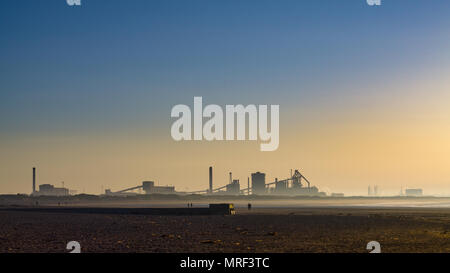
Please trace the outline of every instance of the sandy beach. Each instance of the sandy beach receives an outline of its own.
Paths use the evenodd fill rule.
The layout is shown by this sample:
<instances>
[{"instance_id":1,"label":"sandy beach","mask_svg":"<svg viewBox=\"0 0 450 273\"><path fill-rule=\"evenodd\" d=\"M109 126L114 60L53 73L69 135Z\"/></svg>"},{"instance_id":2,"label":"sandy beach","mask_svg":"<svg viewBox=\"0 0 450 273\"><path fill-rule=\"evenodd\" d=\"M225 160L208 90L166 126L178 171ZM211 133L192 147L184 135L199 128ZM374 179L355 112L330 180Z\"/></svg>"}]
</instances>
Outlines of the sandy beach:
<instances>
[{"instance_id":1,"label":"sandy beach","mask_svg":"<svg viewBox=\"0 0 450 273\"><path fill-rule=\"evenodd\" d=\"M442 208L365 208L346 207L340 208L324 207L292 208L254 208L250 211L242 207L237 209L237 214L228 216L213 215L201 216L125 215L60 213L0 211L0 252L67 252L66 245L69 241L77 241L81 244L82 252L223 252L231 253L240 252L258 253L269 252L327 253L332 252L368 252L365 247L369 241L377 241L381 244L382 252L450 252L450 209Z\"/></svg>"}]
</instances>

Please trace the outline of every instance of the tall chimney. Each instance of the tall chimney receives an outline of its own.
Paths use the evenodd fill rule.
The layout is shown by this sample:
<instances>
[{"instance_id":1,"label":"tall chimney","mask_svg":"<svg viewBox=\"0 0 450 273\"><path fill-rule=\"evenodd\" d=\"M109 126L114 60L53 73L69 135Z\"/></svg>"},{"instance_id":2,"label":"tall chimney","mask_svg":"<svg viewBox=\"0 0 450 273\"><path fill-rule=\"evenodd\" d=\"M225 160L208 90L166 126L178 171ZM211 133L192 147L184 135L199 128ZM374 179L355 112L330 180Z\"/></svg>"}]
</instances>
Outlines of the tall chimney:
<instances>
[{"instance_id":1,"label":"tall chimney","mask_svg":"<svg viewBox=\"0 0 450 273\"><path fill-rule=\"evenodd\" d=\"M213 192L213 173L212 175L213 170L211 166L209 168L209 193L212 194Z\"/></svg>"},{"instance_id":2,"label":"tall chimney","mask_svg":"<svg viewBox=\"0 0 450 273\"><path fill-rule=\"evenodd\" d=\"M37 168L33 167L33 179L32 190L32 194L33 194L37 191L35 190L36 188L36 169Z\"/></svg>"}]
</instances>

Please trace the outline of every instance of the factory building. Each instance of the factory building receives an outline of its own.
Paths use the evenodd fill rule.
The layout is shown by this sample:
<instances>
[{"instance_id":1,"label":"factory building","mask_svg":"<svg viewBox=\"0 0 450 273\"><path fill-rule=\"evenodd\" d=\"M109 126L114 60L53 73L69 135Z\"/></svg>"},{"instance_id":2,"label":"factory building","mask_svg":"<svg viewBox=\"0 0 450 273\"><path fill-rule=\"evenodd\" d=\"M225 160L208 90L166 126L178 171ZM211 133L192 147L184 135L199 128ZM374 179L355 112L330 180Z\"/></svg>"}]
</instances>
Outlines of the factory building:
<instances>
[{"instance_id":1,"label":"factory building","mask_svg":"<svg viewBox=\"0 0 450 273\"><path fill-rule=\"evenodd\" d=\"M39 191L36 191L36 169L34 166L32 169L32 191L31 195L36 196L69 196L70 192L68 188L60 187L62 188L54 187L54 185L49 184L45 184L39 185Z\"/></svg>"},{"instance_id":2,"label":"factory building","mask_svg":"<svg viewBox=\"0 0 450 273\"><path fill-rule=\"evenodd\" d=\"M265 194L266 194L266 188L265 177L265 173L257 172L251 174L252 180L252 194L260 195Z\"/></svg>"},{"instance_id":3,"label":"factory building","mask_svg":"<svg viewBox=\"0 0 450 273\"><path fill-rule=\"evenodd\" d=\"M229 180L228 184L221 186L217 188L213 188L213 168L209 166L208 173L209 178L208 189L190 192L176 192L174 186L155 186L155 181L143 181L141 185L139 185L114 192L109 189L105 191L105 194L111 196L131 196L141 194L134 191L137 190L143 190L147 194L198 194L221 195L239 195L244 194L265 195L269 194L299 196L326 196L326 194L322 192L315 186L311 186L309 181L297 170L293 173L291 172L291 177L281 180L275 179L275 181L266 184L266 173L256 172L251 174L251 188L250 185L250 178L248 179L247 188L241 189L239 179L233 179L231 171L229 174ZM303 182L307 183L304 186Z\"/></svg>"},{"instance_id":4,"label":"factory building","mask_svg":"<svg viewBox=\"0 0 450 273\"><path fill-rule=\"evenodd\" d=\"M155 185L154 181L143 181L142 183L142 187L146 194L152 194L156 193L161 194L168 194L175 193L175 187L173 186L155 186Z\"/></svg>"},{"instance_id":5,"label":"factory building","mask_svg":"<svg viewBox=\"0 0 450 273\"><path fill-rule=\"evenodd\" d=\"M43 196L69 196L69 189L65 188L59 188L52 186L54 185L46 184L41 184L43 185L39 185L39 191L36 192L35 190L34 195Z\"/></svg>"},{"instance_id":6,"label":"factory building","mask_svg":"<svg viewBox=\"0 0 450 273\"><path fill-rule=\"evenodd\" d=\"M288 191L288 181L286 180L278 181L277 177L275 180L275 187L273 191L274 194L286 194Z\"/></svg>"},{"instance_id":7,"label":"factory building","mask_svg":"<svg viewBox=\"0 0 450 273\"><path fill-rule=\"evenodd\" d=\"M369 184L368 189L368 196L378 196L379 194L379 187L376 185L373 186L373 189Z\"/></svg>"},{"instance_id":8,"label":"factory building","mask_svg":"<svg viewBox=\"0 0 450 273\"><path fill-rule=\"evenodd\" d=\"M226 194L233 195L239 195L240 193L240 185L239 180L235 179L230 184L226 185Z\"/></svg>"},{"instance_id":9,"label":"factory building","mask_svg":"<svg viewBox=\"0 0 450 273\"><path fill-rule=\"evenodd\" d=\"M303 196L326 196L326 193L320 192L318 188L314 186L311 186L309 181L296 169L293 174L291 170L291 177L283 180L279 180L275 177L275 181L265 184L265 174L257 173L252 174L253 186L254 188L252 189L254 194L269 194L280 195ZM307 182L304 186L303 182ZM264 191L262 188L264 184Z\"/></svg>"},{"instance_id":10,"label":"factory building","mask_svg":"<svg viewBox=\"0 0 450 273\"><path fill-rule=\"evenodd\" d=\"M143 180L142 185L140 185L122 190L121 191L113 192L109 189L105 190L105 195L120 196L131 196L136 195L138 194L133 192L133 191L142 189L145 193L146 194L172 194L176 193L175 191L175 187L173 186L155 186L155 185L154 181L144 181Z\"/></svg>"},{"instance_id":11,"label":"factory building","mask_svg":"<svg viewBox=\"0 0 450 273\"><path fill-rule=\"evenodd\" d=\"M414 196L412 197L422 196L423 194L423 190L421 189L406 189L405 191L405 195L408 196Z\"/></svg>"}]
</instances>

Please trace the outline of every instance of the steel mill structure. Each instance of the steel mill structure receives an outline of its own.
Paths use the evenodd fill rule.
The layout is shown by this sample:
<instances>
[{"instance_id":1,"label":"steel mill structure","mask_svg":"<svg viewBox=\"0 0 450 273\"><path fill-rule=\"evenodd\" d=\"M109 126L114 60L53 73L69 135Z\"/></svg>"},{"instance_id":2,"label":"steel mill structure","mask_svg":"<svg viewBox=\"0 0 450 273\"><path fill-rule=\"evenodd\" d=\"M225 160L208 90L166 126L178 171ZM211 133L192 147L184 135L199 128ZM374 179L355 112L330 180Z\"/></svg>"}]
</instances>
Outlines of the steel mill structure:
<instances>
[{"instance_id":1,"label":"steel mill structure","mask_svg":"<svg viewBox=\"0 0 450 273\"><path fill-rule=\"evenodd\" d=\"M194 194L217 195L279 195L302 196L327 196L322 192L316 187L311 185L308 179L297 170L291 173L290 177L280 180L276 179L266 184L266 174L261 172L256 172L251 174L251 180L248 176L246 188L241 188L240 180L233 178L232 171L229 174L228 184L215 188L213 185L213 167L209 167L209 185L208 189L189 192L180 192L176 191L174 186L157 186L154 181L143 181L142 184L117 191L112 191L110 188L105 190L104 195L109 196L123 196L138 195L143 193L148 195L151 194ZM71 195L69 189L63 187L59 188L49 184L45 184L39 185L39 191L36 191L36 168L33 168L32 191L32 195L64 196Z\"/></svg>"},{"instance_id":2,"label":"steel mill structure","mask_svg":"<svg viewBox=\"0 0 450 273\"><path fill-rule=\"evenodd\" d=\"M290 177L280 180L276 179L266 184L266 174L261 172L256 172L251 174L251 182L248 176L247 187L242 189L241 190L240 179L233 179L233 175L231 171L229 174L228 184L215 188L213 185L213 167L209 167L208 173L209 179L208 189L188 192L177 192L173 186L155 186L153 181L145 181L140 185L113 192L108 189L105 191L105 195L135 195L139 194L133 191L138 190L143 190L147 194L152 194L156 193L161 194L194 194L217 195L232 195L236 196L241 195L279 195L302 196L326 196L325 192L319 192L319 189L311 184L308 179L297 170L292 173L292 169Z\"/></svg>"}]
</instances>

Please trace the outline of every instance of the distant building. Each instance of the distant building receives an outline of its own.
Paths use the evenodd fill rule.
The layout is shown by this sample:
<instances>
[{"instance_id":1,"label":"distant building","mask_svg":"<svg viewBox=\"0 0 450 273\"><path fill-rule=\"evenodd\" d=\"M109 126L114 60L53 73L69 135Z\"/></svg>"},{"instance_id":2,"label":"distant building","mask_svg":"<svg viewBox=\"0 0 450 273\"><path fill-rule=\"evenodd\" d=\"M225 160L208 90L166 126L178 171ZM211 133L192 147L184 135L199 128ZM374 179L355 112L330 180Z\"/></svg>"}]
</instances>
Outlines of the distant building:
<instances>
[{"instance_id":1,"label":"distant building","mask_svg":"<svg viewBox=\"0 0 450 273\"><path fill-rule=\"evenodd\" d=\"M240 193L240 185L239 180L234 179L231 184L226 185L226 193L232 195L239 195Z\"/></svg>"},{"instance_id":2,"label":"distant building","mask_svg":"<svg viewBox=\"0 0 450 273\"><path fill-rule=\"evenodd\" d=\"M406 189L405 191L405 195L408 196L422 196L423 194L423 190L421 189Z\"/></svg>"},{"instance_id":3,"label":"distant building","mask_svg":"<svg viewBox=\"0 0 450 273\"><path fill-rule=\"evenodd\" d=\"M69 189L65 188L57 188L50 184L41 184L43 185L39 185L39 191L35 192L34 195L43 196L69 196Z\"/></svg>"},{"instance_id":4,"label":"distant building","mask_svg":"<svg viewBox=\"0 0 450 273\"><path fill-rule=\"evenodd\" d=\"M154 187L154 181L143 181L142 184L142 189L148 194L152 193L151 192Z\"/></svg>"},{"instance_id":5,"label":"distant building","mask_svg":"<svg viewBox=\"0 0 450 273\"><path fill-rule=\"evenodd\" d=\"M266 194L265 175L265 173L257 172L251 174L252 180L252 194L258 194L256 195Z\"/></svg>"},{"instance_id":6,"label":"distant building","mask_svg":"<svg viewBox=\"0 0 450 273\"><path fill-rule=\"evenodd\" d=\"M142 190L147 194L172 194L176 193L175 191L175 187L173 186L155 186L155 185L154 181L143 181L141 185L136 186L122 190L114 192L113 192L109 189L105 189L105 195L112 196L135 196L141 194L133 191L137 190L141 191Z\"/></svg>"},{"instance_id":7,"label":"distant building","mask_svg":"<svg viewBox=\"0 0 450 273\"><path fill-rule=\"evenodd\" d=\"M288 180L277 181L279 180L277 179L275 179L275 188L273 192L275 194L286 194L288 191Z\"/></svg>"},{"instance_id":8,"label":"distant building","mask_svg":"<svg viewBox=\"0 0 450 273\"><path fill-rule=\"evenodd\" d=\"M155 193L162 194L168 194L175 193L175 187L173 186L156 186L154 185L154 181L143 181L142 184L142 188L145 192L147 194L151 194Z\"/></svg>"},{"instance_id":9,"label":"distant building","mask_svg":"<svg viewBox=\"0 0 450 273\"><path fill-rule=\"evenodd\" d=\"M373 188L369 185L368 188L368 196L378 196L379 194L379 189L377 185L374 185Z\"/></svg>"},{"instance_id":10,"label":"distant building","mask_svg":"<svg viewBox=\"0 0 450 273\"><path fill-rule=\"evenodd\" d=\"M147 194L154 193L165 194L170 194L175 193L175 187L173 186L154 186L150 192L150 193L147 192Z\"/></svg>"},{"instance_id":11,"label":"distant building","mask_svg":"<svg viewBox=\"0 0 450 273\"><path fill-rule=\"evenodd\" d=\"M54 185L49 184L45 184L39 185L39 191L36 191L36 169L34 166L32 169L32 191L31 195L34 196L67 196L71 195L69 189L63 187L61 188L54 187Z\"/></svg>"},{"instance_id":12,"label":"distant building","mask_svg":"<svg viewBox=\"0 0 450 273\"><path fill-rule=\"evenodd\" d=\"M331 193L331 197L344 197L344 193Z\"/></svg>"}]
</instances>

